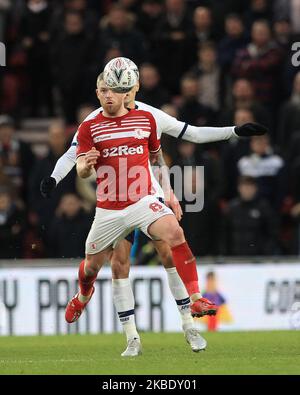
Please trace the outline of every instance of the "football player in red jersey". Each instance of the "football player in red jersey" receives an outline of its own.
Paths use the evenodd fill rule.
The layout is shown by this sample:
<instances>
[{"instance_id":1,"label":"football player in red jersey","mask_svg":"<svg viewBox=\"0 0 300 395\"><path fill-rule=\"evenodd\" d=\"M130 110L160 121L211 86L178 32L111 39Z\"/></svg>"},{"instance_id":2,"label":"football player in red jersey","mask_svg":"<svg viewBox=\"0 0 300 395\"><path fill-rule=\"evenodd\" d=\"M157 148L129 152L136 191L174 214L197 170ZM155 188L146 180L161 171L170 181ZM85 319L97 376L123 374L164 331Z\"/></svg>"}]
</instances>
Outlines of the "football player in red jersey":
<instances>
[{"instance_id":1,"label":"football player in red jersey","mask_svg":"<svg viewBox=\"0 0 300 395\"><path fill-rule=\"evenodd\" d=\"M94 284L98 273L105 261L111 258L113 247L136 227L150 237L162 240L170 246L175 267L190 266L191 281L197 276L195 259L186 241L182 230L172 211L151 194L152 183L149 168L149 156L156 156L160 149L160 141L158 137L156 123L150 112L138 110L128 110L124 105L125 94L116 93L111 90L100 80L98 84L97 94L103 108L101 112L80 125L78 134L77 165L78 175L83 178L89 177L95 168L97 175L97 205L95 218L86 242L86 259L81 262L79 270L79 292L69 303L66 309L66 320L71 323L76 321L91 298L94 291ZM123 356L135 356L141 353L141 343L136 328L134 314L134 299L128 277L113 281L113 290L114 302L126 335L128 344ZM181 281L173 286L173 294L180 308L185 336L193 351L205 350L206 342L195 327L189 308L189 297ZM116 177L111 177L111 170L115 171ZM129 174L137 173L139 177L133 177ZM142 183L136 189L136 184L138 180ZM139 131L139 137L136 136L136 127ZM126 189L122 186L126 182ZM135 188L131 188L135 182Z\"/></svg>"},{"instance_id":2,"label":"football player in red jersey","mask_svg":"<svg viewBox=\"0 0 300 395\"><path fill-rule=\"evenodd\" d=\"M159 134L166 133L178 138L180 138L197 143L201 143L213 141L226 140L233 136L248 136L266 133L266 127L256 124L248 124L237 127L225 127L221 128L205 127L196 127L177 120L158 109L140 102L135 101L135 96L139 88L138 83L128 94L126 98L126 107L131 108L135 108L148 111L153 114L159 130ZM199 289L197 271L194 270L190 271L190 265L184 266L180 267L176 267L186 285L192 300L194 302L191 306L192 314L198 316L216 313L216 306L206 299L202 298ZM77 139L77 132L73 140L70 148L59 160L51 176L43 181L41 185L41 190L44 196L48 197L57 184L64 178L75 164ZM123 279L128 278L130 263L129 257L133 239L131 234L126 239L119 243L112 256L112 269L114 279ZM177 274L174 266L170 248L164 241L154 241L157 250L160 256L162 262L167 271L169 283L172 289L173 276L174 278ZM169 193L170 199L166 202L173 210L178 220L180 220L182 214L179 203L170 189ZM157 159L157 163L164 165L162 154ZM93 112L87 118L92 117L100 112L101 108ZM161 192L158 196L164 198Z\"/></svg>"}]
</instances>

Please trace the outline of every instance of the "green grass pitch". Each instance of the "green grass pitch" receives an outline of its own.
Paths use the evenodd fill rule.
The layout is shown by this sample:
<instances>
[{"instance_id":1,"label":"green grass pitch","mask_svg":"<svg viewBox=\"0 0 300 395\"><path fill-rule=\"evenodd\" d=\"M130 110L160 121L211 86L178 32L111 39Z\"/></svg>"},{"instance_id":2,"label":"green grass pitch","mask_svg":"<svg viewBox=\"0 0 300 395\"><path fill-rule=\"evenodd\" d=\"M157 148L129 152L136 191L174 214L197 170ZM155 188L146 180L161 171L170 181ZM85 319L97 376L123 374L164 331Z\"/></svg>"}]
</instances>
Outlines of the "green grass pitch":
<instances>
[{"instance_id":1,"label":"green grass pitch","mask_svg":"<svg viewBox=\"0 0 300 395\"><path fill-rule=\"evenodd\" d=\"M192 352L180 333L142 333L143 355L136 358L123 359L119 354L125 349L125 338L122 334L104 335L82 335L26 337L0 337L0 374L151 374L259 374L300 374L300 331L280 331L264 332L205 333L204 335L208 342L207 350L197 353Z\"/></svg>"}]
</instances>

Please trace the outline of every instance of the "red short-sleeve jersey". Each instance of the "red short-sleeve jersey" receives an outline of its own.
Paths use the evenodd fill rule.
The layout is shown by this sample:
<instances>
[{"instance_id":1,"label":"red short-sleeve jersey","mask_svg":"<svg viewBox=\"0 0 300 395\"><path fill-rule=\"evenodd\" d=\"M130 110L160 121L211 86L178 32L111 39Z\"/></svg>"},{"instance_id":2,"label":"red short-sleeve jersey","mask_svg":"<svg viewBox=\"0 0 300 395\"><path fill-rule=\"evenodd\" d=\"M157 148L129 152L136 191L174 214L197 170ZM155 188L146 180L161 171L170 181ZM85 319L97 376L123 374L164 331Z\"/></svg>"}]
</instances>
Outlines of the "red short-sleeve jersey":
<instances>
[{"instance_id":1,"label":"red short-sleeve jersey","mask_svg":"<svg viewBox=\"0 0 300 395\"><path fill-rule=\"evenodd\" d=\"M149 169L149 152L153 153L159 151L160 147L160 141L157 135L156 123L152 114L146 111L136 110L130 110L126 115L115 118L108 118L104 116L102 112L98 114L93 118L85 121L81 124L78 130L78 138L77 157L84 155L94 147L100 152L100 156L95 167L97 175L97 206L106 209L122 209L139 200L143 197L151 194L151 179Z\"/></svg>"}]
</instances>

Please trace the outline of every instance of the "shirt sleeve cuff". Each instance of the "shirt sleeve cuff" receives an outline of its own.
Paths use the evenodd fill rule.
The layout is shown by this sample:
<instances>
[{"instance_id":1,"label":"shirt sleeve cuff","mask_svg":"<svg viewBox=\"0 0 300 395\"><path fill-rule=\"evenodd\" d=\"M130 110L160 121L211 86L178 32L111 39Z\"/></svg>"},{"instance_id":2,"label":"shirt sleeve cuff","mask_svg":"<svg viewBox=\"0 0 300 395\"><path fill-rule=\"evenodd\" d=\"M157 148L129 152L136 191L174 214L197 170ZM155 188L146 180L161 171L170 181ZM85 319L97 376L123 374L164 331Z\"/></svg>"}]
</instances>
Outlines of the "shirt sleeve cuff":
<instances>
[{"instance_id":1,"label":"shirt sleeve cuff","mask_svg":"<svg viewBox=\"0 0 300 395\"><path fill-rule=\"evenodd\" d=\"M87 154L85 151L84 153L79 153L76 157L77 160L80 156L83 156Z\"/></svg>"},{"instance_id":2,"label":"shirt sleeve cuff","mask_svg":"<svg viewBox=\"0 0 300 395\"><path fill-rule=\"evenodd\" d=\"M150 153L157 153L161 148L161 146L158 146L160 147L156 150L149 150Z\"/></svg>"}]
</instances>

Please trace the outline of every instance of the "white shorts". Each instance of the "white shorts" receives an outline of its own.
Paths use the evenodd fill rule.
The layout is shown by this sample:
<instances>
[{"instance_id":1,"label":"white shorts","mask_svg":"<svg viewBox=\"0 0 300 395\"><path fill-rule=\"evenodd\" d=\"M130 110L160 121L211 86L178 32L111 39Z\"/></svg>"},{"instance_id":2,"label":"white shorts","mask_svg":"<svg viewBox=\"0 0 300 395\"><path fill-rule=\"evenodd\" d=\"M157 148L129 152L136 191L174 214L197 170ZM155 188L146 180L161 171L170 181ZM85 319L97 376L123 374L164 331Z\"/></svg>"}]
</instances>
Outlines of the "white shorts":
<instances>
[{"instance_id":1,"label":"white shorts","mask_svg":"<svg viewBox=\"0 0 300 395\"><path fill-rule=\"evenodd\" d=\"M114 246L136 228L138 228L149 237L152 238L148 233L148 227L158 219L166 215L174 215L171 209L159 201L158 201L156 197L148 195L143 198L139 201L121 210L111 210L99 208L96 208L96 214L86 241L85 253L92 255L98 253L110 246Z\"/></svg>"}]
</instances>

